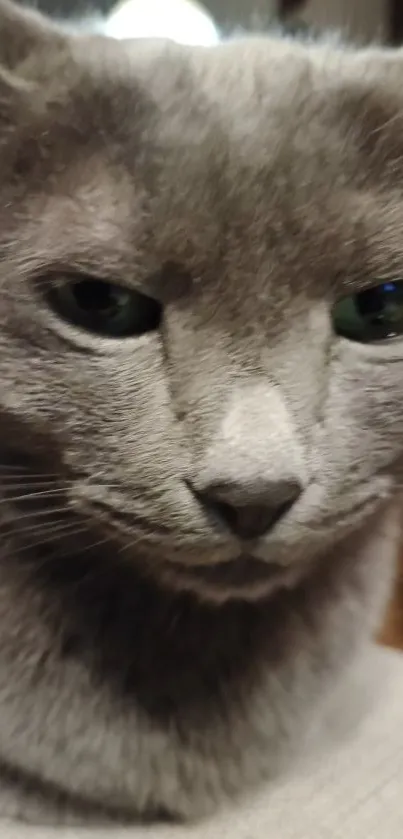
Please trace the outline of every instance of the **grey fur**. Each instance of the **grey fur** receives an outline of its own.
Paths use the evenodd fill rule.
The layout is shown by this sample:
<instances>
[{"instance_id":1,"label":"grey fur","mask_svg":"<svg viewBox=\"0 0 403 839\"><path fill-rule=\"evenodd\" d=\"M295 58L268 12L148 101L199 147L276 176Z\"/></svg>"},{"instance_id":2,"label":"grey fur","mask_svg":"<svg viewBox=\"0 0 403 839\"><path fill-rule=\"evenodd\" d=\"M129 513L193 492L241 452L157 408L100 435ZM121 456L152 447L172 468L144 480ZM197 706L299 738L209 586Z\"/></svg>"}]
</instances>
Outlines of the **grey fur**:
<instances>
[{"instance_id":1,"label":"grey fur","mask_svg":"<svg viewBox=\"0 0 403 839\"><path fill-rule=\"evenodd\" d=\"M1 548L0 583L0 814L39 820L57 819L80 820L106 809L120 818L163 812L188 819L203 816L276 774L293 753L304 730L380 623L388 595L397 541L395 503L401 488L403 441L403 342L364 347L333 336L329 313L337 296L386 276L403 276L403 135L402 54L375 49L358 52L273 38L246 38L212 49L192 49L161 42L116 43L85 35L73 36L6 2L0 2L0 143L0 436ZM293 509L255 548L262 562L282 565L288 587L251 580L242 591L215 585L196 569L233 561L241 549L236 539L210 517L189 487L233 481L245 499L258 487L272 487L286 475L299 479L304 491ZM157 295L165 306L161 333L115 342L94 338L67 325L50 312L42 292L48 271L82 271Z\"/></svg>"}]
</instances>

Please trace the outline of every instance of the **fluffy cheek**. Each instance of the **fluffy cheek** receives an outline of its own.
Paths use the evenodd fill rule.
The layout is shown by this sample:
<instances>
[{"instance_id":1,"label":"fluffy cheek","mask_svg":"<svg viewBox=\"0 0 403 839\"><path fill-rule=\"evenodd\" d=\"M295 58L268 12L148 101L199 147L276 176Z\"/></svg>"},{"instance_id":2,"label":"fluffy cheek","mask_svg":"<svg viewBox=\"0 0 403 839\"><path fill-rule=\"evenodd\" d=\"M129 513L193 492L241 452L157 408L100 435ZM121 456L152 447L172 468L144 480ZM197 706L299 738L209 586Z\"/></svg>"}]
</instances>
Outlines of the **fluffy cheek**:
<instances>
[{"instance_id":1,"label":"fluffy cheek","mask_svg":"<svg viewBox=\"0 0 403 839\"><path fill-rule=\"evenodd\" d=\"M375 511L397 497L403 480L403 361L399 358L393 360L380 356L382 348L375 350L340 342L339 353L332 367L323 419L316 427L312 448L312 482L296 511L293 521L285 525L282 535L282 550L290 552L295 558L328 551L333 544L360 527L372 517Z\"/></svg>"},{"instance_id":2,"label":"fluffy cheek","mask_svg":"<svg viewBox=\"0 0 403 839\"><path fill-rule=\"evenodd\" d=\"M322 434L323 448L323 474L319 478L332 494L350 493L364 485L375 483L381 478L386 478L391 485L401 482L403 473L403 342L399 341L394 348L394 353L401 352L401 356L392 356L387 354L388 347L369 347L341 342L338 357L332 372Z\"/></svg>"},{"instance_id":3,"label":"fluffy cheek","mask_svg":"<svg viewBox=\"0 0 403 839\"><path fill-rule=\"evenodd\" d=\"M120 542L141 539L151 552L161 554L161 547L190 556L191 552L210 550L216 539L209 523L190 494L183 479L188 469L188 452L178 432L178 425L173 414L158 342L147 341L134 345L129 342L113 352L96 355L67 351L66 347L37 349L27 342L14 343L12 357L0 349L0 416L3 446L9 450L13 446L24 459L37 454L41 469L58 473L67 486L66 498L69 507L97 528L107 526Z\"/></svg>"},{"instance_id":4,"label":"fluffy cheek","mask_svg":"<svg viewBox=\"0 0 403 839\"><path fill-rule=\"evenodd\" d=\"M326 557L333 546L362 527L367 527L374 514L400 494L403 481L403 362L400 357L389 358L381 347L371 348L339 342L337 355L330 368L327 395L320 420L315 425L311 449L311 482L290 516L269 536L263 551L265 559L276 559L287 564L309 563L312 558ZM393 352L398 353L400 347L396 344Z\"/></svg>"}]
</instances>

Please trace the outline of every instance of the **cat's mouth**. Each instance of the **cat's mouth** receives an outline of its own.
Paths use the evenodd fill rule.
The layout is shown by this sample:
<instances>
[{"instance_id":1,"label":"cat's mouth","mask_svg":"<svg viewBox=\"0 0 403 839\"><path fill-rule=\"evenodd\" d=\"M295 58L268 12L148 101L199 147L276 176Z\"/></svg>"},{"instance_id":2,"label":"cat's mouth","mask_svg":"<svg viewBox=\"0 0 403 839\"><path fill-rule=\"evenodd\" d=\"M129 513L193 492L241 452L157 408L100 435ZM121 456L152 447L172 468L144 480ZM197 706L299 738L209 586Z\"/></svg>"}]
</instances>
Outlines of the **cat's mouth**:
<instances>
[{"instance_id":1,"label":"cat's mouth","mask_svg":"<svg viewBox=\"0 0 403 839\"><path fill-rule=\"evenodd\" d=\"M301 567L285 567L273 562L266 562L246 554L241 554L235 559L210 565L190 567L174 562L167 563L164 576L170 584L174 583L175 587L194 591L207 599L220 602L232 599L254 600L270 596L281 589L294 587L300 580L303 575Z\"/></svg>"}]
</instances>

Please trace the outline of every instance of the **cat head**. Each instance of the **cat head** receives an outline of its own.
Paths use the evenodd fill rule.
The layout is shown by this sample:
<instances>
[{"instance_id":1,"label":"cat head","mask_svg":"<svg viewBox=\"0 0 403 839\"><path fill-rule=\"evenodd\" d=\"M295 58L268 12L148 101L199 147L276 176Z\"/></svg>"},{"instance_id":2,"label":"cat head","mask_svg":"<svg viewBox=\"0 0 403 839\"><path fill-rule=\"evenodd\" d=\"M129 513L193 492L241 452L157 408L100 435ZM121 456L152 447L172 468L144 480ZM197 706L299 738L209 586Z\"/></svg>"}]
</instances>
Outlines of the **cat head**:
<instances>
[{"instance_id":1,"label":"cat head","mask_svg":"<svg viewBox=\"0 0 403 839\"><path fill-rule=\"evenodd\" d=\"M307 46L290 39L249 38L209 49L180 47L163 41L117 43L95 36L67 34L36 15L3 1L0 5L0 406L2 494L8 499L15 539L25 541L17 504L35 495L34 523L39 552L47 541L40 529L52 503L69 520L66 532L51 529L55 563L67 532L96 534L102 549L172 589L188 589L209 600L261 597L301 576L333 546L367 525L375 511L400 491L403 460L403 98L403 54L372 49L356 53L320 44Z\"/></svg>"}]
</instances>

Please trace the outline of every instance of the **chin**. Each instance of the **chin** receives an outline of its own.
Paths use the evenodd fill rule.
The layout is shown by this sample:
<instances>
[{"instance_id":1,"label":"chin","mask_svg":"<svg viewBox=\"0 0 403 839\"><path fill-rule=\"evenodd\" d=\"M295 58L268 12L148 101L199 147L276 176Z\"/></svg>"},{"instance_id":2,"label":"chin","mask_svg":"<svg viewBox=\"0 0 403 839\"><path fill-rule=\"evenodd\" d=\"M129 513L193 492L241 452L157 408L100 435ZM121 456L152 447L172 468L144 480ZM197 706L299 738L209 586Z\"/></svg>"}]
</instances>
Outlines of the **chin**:
<instances>
[{"instance_id":1,"label":"chin","mask_svg":"<svg viewBox=\"0 0 403 839\"><path fill-rule=\"evenodd\" d=\"M208 566L186 567L174 562L167 562L159 568L159 582L172 591L193 593L198 599L217 606L230 601L256 602L269 599L283 590L293 588L310 573L311 567L306 565L297 567L287 568L242 554L238 559L214 564Z\"/></svg>"}]
</instances>

